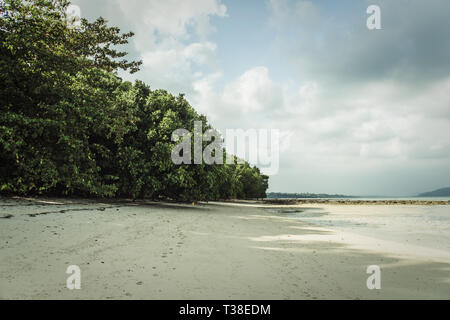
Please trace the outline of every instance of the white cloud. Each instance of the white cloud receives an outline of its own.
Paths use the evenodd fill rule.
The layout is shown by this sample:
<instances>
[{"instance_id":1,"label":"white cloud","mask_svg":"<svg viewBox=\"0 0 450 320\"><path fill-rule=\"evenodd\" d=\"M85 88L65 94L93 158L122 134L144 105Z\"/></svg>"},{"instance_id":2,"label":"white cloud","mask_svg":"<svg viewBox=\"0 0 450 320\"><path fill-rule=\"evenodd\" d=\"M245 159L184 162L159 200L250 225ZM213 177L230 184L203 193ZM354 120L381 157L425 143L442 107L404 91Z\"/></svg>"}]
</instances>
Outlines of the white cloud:
<instances>
[{"instance_id":1,"label":"white cloud","mask_svg":"<svg viewBox=\"0 0 450 320\"><path fill-rule=\"evenodd\" d=\"M154 50L143 53L142 58L145 71L151 73L166 77L174 76L178 75L181 76L192 72L192 64L201 65L212 65L214 61L216 46L214 43L208 42L200 43L196 42L185 46L180 44L169 46L167 48L159 47Z\"/></svg>"},{"instance_id":2,"label":"white cloud","mask_svg":"<svg viewBox=\"0 0 450 320\"><path fill-rule=\"evenodd\" d=\"M166 1L152 0L142 1L138 0L122 1L116 1L124 17L133 27L135 34L134 42L136 49L143 61L143 65L137 77L145 79L153 88L163 88L175 93L181 92L186 93L192 92L192 83L203 75L202 69L216 69L216 60L215 56L217 45L206 38L216 29L210 24L210 16L225 17L227 8L220 0L200 0L188 1L170 0Z\"/></svg>"},{"instance_id":3,"label":"white cloud","mask_svg":"<svg viewBox=\"0 0 450 320\"><path fill-rule=\"evenodd\" d=\"M236 80L225 87L223 95L223 99L226 104L232 106L236 109L240 110L243 114L247 115L252 113L261 112L270 109L275 109L283 105L281 87L274 83L269 77L269 73L267 67L255 67L245 72Z\"/></svg>"},{"instance_id":4,"label":"white cloud","mask_svg":"<svg viewBox=\"0 0 450 320\"><path fill-rule=\"evenodd\" d=\"M415 180L425 179L424 174L435 177L435 182L445 179L426 170L443 170L450 158L450 118L435 117L448 109L447 99L441 88L447 88L447 79L413 94L400 84L379 82L341 87L339 91L330 90L318 81L307 82L294 89L273 80L267 67L251 68L220 89L217 84L223 75L219 73L200 79L194 83L195 94L191 100L198 109L207 114L215 126L222 129L230 127L249 128L268 128L281 130L281 168L279 174L271 177L271 190L292 191L333 192L367 194L374 193L385 194L389 193L406 194L422 190L414 185L402 186L395 178L395 172L400 176L416 175ZM265 101L268 96L279 98Z\"/></svg>"},{"instance_id":5,"label":"white cloud","mask_svg":"<svg viewBox=\"0 0 450 320\"><path fill-rule=\"evenodd\" d=\"M213 29L209 22L209 16L214 15L223 17L226 16L227 7L218 0L196 0L190 1L168 0L163 1L157 0L145 0L147 1L136 0L122 1L118 0L117 2L123 12L140 30L144 29L150 35L156 32L163 37L190 38L189 28L193 28L195 33L200 36L207 36Z\"/></svg>"},{"instance_id":6,"label":"white cloud","mask_svg":"<svg viewBox=\"0 0 450 320\"><path fill-rule=\"evenodd\" d=\"M255 68L254 61L239 60L238 66L248 64L238 75L230 80L228 70L221 69L217 56L222 44L213 43L209 36L216 30L211 22L212 17L227 17L227 9L220 0L179 1L139 0L117 1L121 13L136 34L134 41L136 51L144 61L142 71L136 75L155 88L165 88L174 93L183 92L198 111L207 115L214 126L220 129L233 128L256 128L281 129L282 151L280 174L271 178L271 189L281 191L342 192L353 193L389 193L402 186L395 174L388 176L386 172L401 172L408 179L426 180L433 176L436 181L448 181L450 150L450 65L447 61L450 54L450 31L447 14L449 4L447 0L422 1L418 0L378 1L382 9L383 30L376 32L367 31L365 20L365 10L369 1L327 11L327 5L311 1L269 0L268 5L270 15L268 23L272 28L265 39L270 43L271 52L267 56L275 56L276 62L262 59ZM230 51L221 53L220 59L242 59ZM397 193L407 192L411 189L409 181ZM217 30L226 34L229 30Z\"/></svg>"}]
</instances>

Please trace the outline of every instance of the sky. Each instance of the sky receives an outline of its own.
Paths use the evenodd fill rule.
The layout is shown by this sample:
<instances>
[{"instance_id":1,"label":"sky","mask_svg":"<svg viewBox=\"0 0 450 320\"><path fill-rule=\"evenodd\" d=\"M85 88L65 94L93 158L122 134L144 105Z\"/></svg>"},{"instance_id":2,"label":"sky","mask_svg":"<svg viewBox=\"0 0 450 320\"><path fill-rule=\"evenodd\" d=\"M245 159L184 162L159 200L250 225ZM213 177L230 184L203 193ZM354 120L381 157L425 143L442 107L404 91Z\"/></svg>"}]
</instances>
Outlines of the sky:
<instances>
[{"instance_id":1,"label":"sky","mask_svg":"<svg viewBox=\"0 0 450 320\"><path fill-rule=\"evenodd\" d=\"M133 75L119 74L126 80L142 80L155 89L163 88L174 94L183 93L194 108L207 116L211 124L222 131L229 128L280 129L280 166L277 174L270 177L269 192L302 192L365 195L412 195L450 185L450 19L450 1L446 0L315 0L250 0L242 1L208 0L73 0L81 9L81 16L92 20L102 15L111 25L119 26L123 32L134 31L135 36L126 47L130 57L144 61L141 71ZM366 22L369 16L366 11L369 5L379 5L381 14L381 30L368 30Z\"/></svg>"}]
</instances>

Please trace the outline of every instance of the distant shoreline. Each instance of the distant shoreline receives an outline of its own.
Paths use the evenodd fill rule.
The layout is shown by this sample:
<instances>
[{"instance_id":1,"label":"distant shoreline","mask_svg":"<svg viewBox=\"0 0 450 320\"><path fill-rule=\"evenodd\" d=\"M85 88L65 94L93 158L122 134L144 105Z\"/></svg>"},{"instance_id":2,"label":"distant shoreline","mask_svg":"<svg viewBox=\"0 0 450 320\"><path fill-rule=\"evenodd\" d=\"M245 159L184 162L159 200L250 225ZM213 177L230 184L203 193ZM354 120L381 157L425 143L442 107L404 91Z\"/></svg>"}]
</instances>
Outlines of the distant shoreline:
<instances>
[{"instance_id":1,"label":"distant shoreline","mask_svg":"<svg viewBox=\"0 0 450 320\"><path fill-rule=\"evenodd\" d=\"M263 200L266 204L291 205L314 204L346 205L450 205L450 200L425 200L403 199L393 199L373 200L351 199L319 199L315 198L301 199L300 198L294 199L281 199L272 198Z\"/></svg>"},{"instance_id":2,"label":"distant shoreline","mask_svg":"<svg viewBox=\"0 0 450 320\"><path fill-rule=\"evenodd\" d=\"M156 205L159 204L171 204L176 206L181 205L192 205L214 203L221 202L231 204L264 205L306 205L310 204L335 205L424 205L450 205L450 199L408 199L395 198L389 199L371 199L349 198L276 198L254 199L241 200L237 199L212 201L188 201L184 202L165 199L166 200L139 199L115 198L97 198L61 197L46 197L42 196L32 197L10 196L0 196L0 201L12 201L17 202L24 201L29 202L31 206L35 203L40 203L44 205L92 204L100 203L105 204L118 204L127 205L150 204Z\"/></svg>"}]
</instances>

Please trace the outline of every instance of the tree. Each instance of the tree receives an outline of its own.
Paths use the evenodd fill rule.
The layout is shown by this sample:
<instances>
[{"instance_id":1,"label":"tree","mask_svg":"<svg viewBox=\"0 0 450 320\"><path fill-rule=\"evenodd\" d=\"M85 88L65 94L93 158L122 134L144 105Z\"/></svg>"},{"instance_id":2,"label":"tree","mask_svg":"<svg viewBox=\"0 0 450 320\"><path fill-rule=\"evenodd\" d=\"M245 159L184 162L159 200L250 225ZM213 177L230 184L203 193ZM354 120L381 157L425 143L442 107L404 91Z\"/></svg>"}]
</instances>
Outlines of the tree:
<instances>
[{"instance_id":1,"label":"tree","mask_svg":"<svg viewBox=\"0 0 450 320\"><path fill-rule=\"evenodd\" d=\"M109 27L102 17L92 22L82 19L79 27L72 27L65 12L70 4L67 0L41 0L29 1L5 0L0 2L0 79L4 85L0 89L0 192L26 195L33 194L72 195L106 197L134 197L167 198L179 200L200 200L261 197L267 188L267 177L262 176L257 168L245 165L175 165L171 160L171 151L175 145L171 138L172 132L179 128L193 129L195 121L202 121L204 131L211 128L205 116L199 115L182 95L174 96L164 90L154 90L139 80L134 84L122 81L116 74L119 69L135 73L142 62L125 60L126 52L118 51L117 46L126 44L133 33L122 34L117 27Z\"/></svg>"},{"instance_id":2,"label":"tree","mask_svg":"<svg viewBox=\"0 0 450 320\"><path fill-rule=\"evenodd\" d=\"M117 28L106 27L106 21L100 18L91 24L83 18L80 28L70 28L67 22L66 11L69 1L29 1L5 0L0 3L1 16L0 25L0 77L4 85L0 89L0 146L2 167L0 186L2 190L23 194L51 192L69 194L76 192L100 195L112 195L116 188L105 183L96 159L98 155L107 152L108 139L120 140L129 127L131 120L130 109L126 104L133 101L132 92L124 92L120 79L112 73L120 69L136 71L140 63L117 60L127 53L115 51L112 46L126 43L133 33L121 34Z\"/></svg>"}]
</instances>

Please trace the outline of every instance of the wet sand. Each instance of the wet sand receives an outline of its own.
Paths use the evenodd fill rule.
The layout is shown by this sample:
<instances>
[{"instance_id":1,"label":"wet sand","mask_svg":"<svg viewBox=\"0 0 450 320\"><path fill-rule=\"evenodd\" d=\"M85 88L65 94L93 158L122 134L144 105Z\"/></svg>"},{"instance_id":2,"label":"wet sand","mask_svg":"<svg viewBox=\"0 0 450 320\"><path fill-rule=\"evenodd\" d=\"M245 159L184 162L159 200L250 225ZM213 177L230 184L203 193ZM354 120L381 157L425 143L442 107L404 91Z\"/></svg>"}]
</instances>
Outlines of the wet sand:
<instances>
[{"instance_id":1,"label":"wet sand","mask_svg":"<svg viewBox=\"0 0 450 320\"><path fill-rule=\"evenodd\" d=\"M428 253L420 255L393 250L389 245L375 246L373 241L364 241L341 230L321 226L267 210L270 206L257 203L215 203L190 205L146 202L103 202L83 200L43 199L0 199L0 228L0 299L433 299L450 299L450 263L445 254ZM81 290L69 290L66 286L66 269L70 264L81 267ZM381 290L369 290L365 284L369 275L365 272L369 265L378 265L381 269Z\"/></svg>"}]
</instances>

